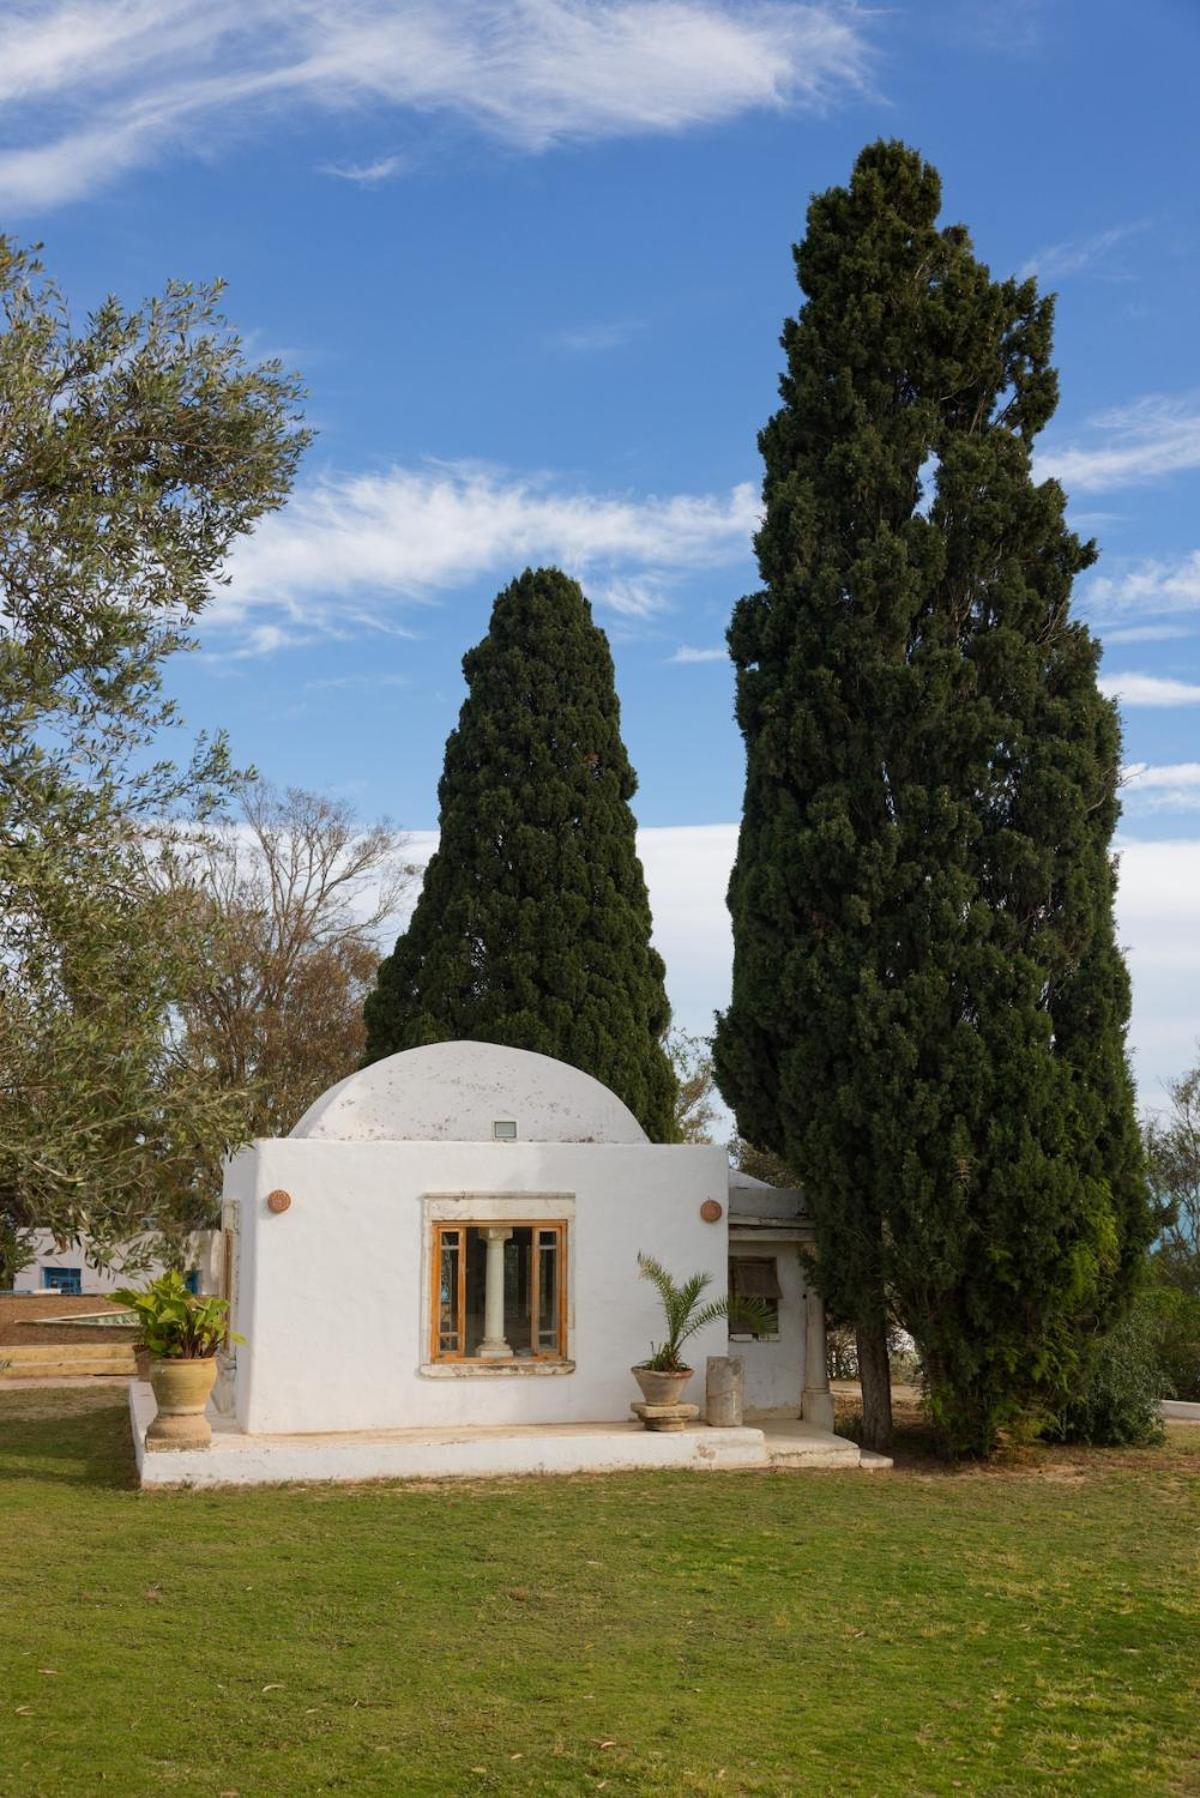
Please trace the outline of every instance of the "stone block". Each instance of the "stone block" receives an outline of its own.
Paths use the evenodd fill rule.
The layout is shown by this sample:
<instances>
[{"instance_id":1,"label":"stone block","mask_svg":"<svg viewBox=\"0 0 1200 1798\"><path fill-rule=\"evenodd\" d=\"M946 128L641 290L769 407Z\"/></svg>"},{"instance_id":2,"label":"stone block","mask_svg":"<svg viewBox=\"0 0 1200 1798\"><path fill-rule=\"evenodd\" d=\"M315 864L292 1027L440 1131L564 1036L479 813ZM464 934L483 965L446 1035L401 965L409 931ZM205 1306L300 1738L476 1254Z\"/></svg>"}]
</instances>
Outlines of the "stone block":
<instances>
[{"instance_id":1,"label":"stone block","mask_svg":"<svg viewBox=\"0 0 1200 1798\"><path fill-rule=\"evenodd\" d=\"M744 1392L744 1370L742 1357L720 1356L709 1356L706 1365L706 1422L712 1427L740 1427L743 1422Z\"/></svg>"}]
</instances>

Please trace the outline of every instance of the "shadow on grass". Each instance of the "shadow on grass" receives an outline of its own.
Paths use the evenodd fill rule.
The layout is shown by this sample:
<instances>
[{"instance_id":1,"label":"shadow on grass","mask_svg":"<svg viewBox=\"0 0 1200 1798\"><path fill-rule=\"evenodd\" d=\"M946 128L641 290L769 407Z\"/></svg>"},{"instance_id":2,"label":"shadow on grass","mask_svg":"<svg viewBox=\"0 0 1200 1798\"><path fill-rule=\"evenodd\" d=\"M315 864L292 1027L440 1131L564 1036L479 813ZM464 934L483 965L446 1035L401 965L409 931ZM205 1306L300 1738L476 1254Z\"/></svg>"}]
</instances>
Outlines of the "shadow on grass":
<instances>
[{"instance_id":1,"label":"shadow on grass","mask_svg":"<svg viewBox=\"0 0 1200 1798\"><path fill-rule=\"evenodd\" d=\"M120 1402L97 1403L94 1397L86 1405L49 1408L31 1407L22 1413L22 1407L8 1402L0 1407L0 1483L45 1482L125 1491L136 1485L136 1470L126 1404ZM60 1398L64 1395L47 1393L46 1398Z\"/></svg>"}]
</instances>

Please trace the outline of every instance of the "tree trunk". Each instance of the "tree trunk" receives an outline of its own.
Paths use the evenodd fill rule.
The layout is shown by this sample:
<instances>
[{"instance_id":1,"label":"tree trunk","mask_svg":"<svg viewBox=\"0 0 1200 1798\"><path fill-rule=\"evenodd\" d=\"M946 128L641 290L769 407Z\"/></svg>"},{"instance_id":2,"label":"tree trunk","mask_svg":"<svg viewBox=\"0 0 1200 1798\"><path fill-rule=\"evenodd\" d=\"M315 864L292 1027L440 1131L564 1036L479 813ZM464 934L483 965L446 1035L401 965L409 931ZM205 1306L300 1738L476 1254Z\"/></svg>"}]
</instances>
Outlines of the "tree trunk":
<instances>
[{"instance_id":1,"label":"tree trunk","mask_svg":"<svg viewBox=\"0 0 1200 1798\"><path fill-rule=\"evenodd\" d=\"M892 1445L892 1412L887 1323L885 1316L879 1315L857 1325L856 1330L859 1370L862 1391L863 1417L862 1447L888 1454Z\"/></svg>"}]
</instances>

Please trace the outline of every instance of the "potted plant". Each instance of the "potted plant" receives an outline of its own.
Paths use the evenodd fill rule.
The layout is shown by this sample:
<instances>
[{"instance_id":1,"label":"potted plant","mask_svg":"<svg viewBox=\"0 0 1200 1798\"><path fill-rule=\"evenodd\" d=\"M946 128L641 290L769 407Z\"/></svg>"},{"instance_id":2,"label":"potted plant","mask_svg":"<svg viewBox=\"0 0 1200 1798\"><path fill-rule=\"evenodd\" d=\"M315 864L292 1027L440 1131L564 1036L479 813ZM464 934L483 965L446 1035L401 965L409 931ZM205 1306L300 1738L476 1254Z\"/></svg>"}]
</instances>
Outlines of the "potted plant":
<instances>
[{"instance_id":1,"label":"potted plant","mask_svg":"<svg viewBox=\"0 0 1200 1798\"><path fill-rule=\"evenodd\" d=\"M136 1349L149 1357L149 1376L158 1411L147 1432L147 1443L166 1448L205 1448L211 1441L211 1429L204 1411L216 1378L216 1354L228 1334L228 1303L224 1298L191 1294L178 1270L170 1270L141 1289L125 1288L114 1295L134 1312L138 1330ZM240 1337L228 1335L229 1341L242 1341Z\"/></svg>"},{"instance_id":2,"label":"potted plant","mask_svg":"<svg viewBox=\"0 0 1200 1798\"><path fill-rule=\"evenodd\" d=\"M638 1253L639 1273L654 1285L661 1299L666 1329L665 1340L652 1346L650 1357L631 1368L646 1404L658 1407L676 1405L694 1371L682 1358L683 1345L701 1328L722 1318L754 1328L766 1328L769 1320L763 1301L730 1295L701 1304L702 1296L712 1281L709 1273L696 1273L679 1284L654 1257Z\"/></svg>"}]
</instances>

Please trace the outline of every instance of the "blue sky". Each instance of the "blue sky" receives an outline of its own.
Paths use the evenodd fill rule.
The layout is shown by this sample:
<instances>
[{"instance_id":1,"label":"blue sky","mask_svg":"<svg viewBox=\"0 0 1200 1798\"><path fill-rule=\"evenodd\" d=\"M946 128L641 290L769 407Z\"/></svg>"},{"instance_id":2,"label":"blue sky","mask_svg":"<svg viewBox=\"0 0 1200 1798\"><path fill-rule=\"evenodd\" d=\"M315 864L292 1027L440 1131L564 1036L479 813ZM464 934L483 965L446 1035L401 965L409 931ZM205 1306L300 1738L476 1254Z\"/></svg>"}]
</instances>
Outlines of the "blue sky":
<instances>
[{"instance_id":1,"label":"blue sky","mask_svg":"<svg viewBox=\"0 0 1200 1798\"><path fill-rule=\"evenodd\" d=\"M1043 468L1065 479L1077 524L1104 549L1078 600L1105 637L1104 679L1122 694L1129 764L1123 913L1137 984L1135 1042L1144 1094L1187 1061L1200 1019L1200 616L1197 136L1200 11L1191 0L931 0L879 7L724 0L305 0L74 0L70 6L0 4L0 218L15 235L43 240L48 264L80 307L112 289L132 302L170 277L229 279L228 313L257 353L282 355L305 375L317 437L292 504L242 551L173 684L192 726L228 726L237 755L273 779L338 791L418 832L433 829L442 747L462 697L461 652L482 634L494 591L528 562L557 561L581 579L613 641L660 933L681 1018L699 1027L723 996L727 950L719 901L743 772L721 639L731 603L755 581L749 552L760 474L754 436L774 404L780 320L799 303L789 256L811 191L844 179L864 141L901 135L942 170L946 219L964 220L996 274L1032 270L1057 291L1062 406L1044 441Z\"/></svg>"}]
</instances>

